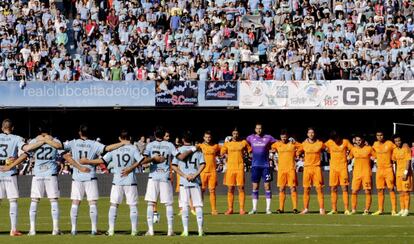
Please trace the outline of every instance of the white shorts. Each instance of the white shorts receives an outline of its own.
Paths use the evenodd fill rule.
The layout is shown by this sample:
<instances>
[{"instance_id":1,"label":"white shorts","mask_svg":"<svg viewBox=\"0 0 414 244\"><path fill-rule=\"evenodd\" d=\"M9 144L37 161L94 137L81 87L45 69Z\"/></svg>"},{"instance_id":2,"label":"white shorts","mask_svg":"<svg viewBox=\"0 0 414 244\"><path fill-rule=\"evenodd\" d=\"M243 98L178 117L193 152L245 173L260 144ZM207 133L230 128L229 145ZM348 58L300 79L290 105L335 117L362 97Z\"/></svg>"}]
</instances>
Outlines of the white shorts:
<instances>
[{"instance_id":1,"label":"white shorts","mask_svg":"<svg viewBox=\"0 0 414 244\"><path fill-rule=\"evenodd\" d=\"M46 191L47 197L47 198L52 199L59 198L60 196L60 192L59 190L57 176L38 177L34 176L32 179L31 194L31 198L43 198Z\"/></svg>"},{"instance_id":2,"label":"white shorts","mask_svg":"<svg viewBox=\"0 0 414 244\"><path fill-rule=\"evenodd\" d=\"M201 190L200 186L188 187L180 186L180 197L179 195L181 207L188 206L191 200L193 205L195 207L203 207L203 202L202 197Z\"/></svg>"},{"instance_id":3,"label":"white shorts","mask_svg":"<svg viewBox=\"0 0 414 244\"><path fill-rule=\"evenodd\" d=\"M157 202L158 198L159 195L160 198L160 202L164 204L172 204L173 202L173 189L170 181L165 182L163 181L154 181L150 178L148 181L146 193L145 197L145 201L152 202Z\"/></svg>"},{"instance_id":4,"label":"white shorts","mask_svg":"<svg viewBox=\"0 0 414 244\"><path fill-rule=\"evenodd\" d=\"M72 181L71 192L71 200L79 200L79 201L83 200L85 193L86 193L87 202L88 201L95 201L99 199L99 195L98 188L97 180L91 180L89 181L83 181L85 182L77 181Z\"/></svg>"},{"instance_id":5,"label":"white shorts","mask_svg":"<svg viewBox=\"0 0 414 244\"><path fill-rule=\"evenodd\" d=\"M116 185L112 185L110 197L110 202L113 204L122 204L124 193L126 197L126 201L127 205L137 205L138 195L137 185L126 186Z\"/></svg>"},{"instance_id":6,"label":"white shorts","mask_svg":"<svg viewBox=\"0 0 414 244\"><path fill-rule=\"evenodd\" d=\"M15 199L19 198L19 193L18 189L17 176L11 176L7 177L4 177L0 178L0 199L5 199L3 198L11 199Z\"/></svg>"}]
</instances>

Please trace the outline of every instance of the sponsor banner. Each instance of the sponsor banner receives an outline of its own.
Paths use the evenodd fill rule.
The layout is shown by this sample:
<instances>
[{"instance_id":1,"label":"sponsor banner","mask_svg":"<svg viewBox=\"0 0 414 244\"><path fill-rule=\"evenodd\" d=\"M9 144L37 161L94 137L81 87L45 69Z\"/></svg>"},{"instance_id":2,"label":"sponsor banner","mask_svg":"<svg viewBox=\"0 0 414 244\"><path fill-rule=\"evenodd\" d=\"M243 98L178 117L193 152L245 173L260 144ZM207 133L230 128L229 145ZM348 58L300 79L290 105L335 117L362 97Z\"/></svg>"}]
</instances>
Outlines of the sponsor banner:
<instances>
[{"instance_id":1,"label":"sponsor banner","mask_svg":"<svg viewBox=\"0 0 414 244\"><path fill-rule=\"evenodd\" d=\"M205 100L229 100L233 101L237 100L237 81L206 81L205 84Z\"/></svg>"},{"instance_id":2,"label":"sponsor banner","mask_svg":"<svg viewBox=\"0 0 414 244\"><path fill-rule=\"evenodd\" d=\"M414 109L414 81L353 81L339 80L337 81L241 81L240 88L239 107L242 109Z\"/></svg>"},{"instance_id":3,"label":"sponsor banner","mask_svg":"<svg viewBox=\"0 0 414 244\"><path fill-rule=\"evenodd\" d=\"M115 82L93 81L65 82L45 82L29 81L23 89L20 89L19 82L0 82L0 107L111 107L115 106L126 107L149 107L155 106L154 100L155 96L155 81L119 81Z\"/></svg>"},{"instance_id":4,"label":"sponsor banner","mask_svg":"<svg viewBox=\"0 0 414 244\"><path fill-rule=\"evenodd\" d=\"M161 82L157 87L155 97L155 102L156 106L198 106L198 81L174 81L167 84Z\"/></svg>"}]
</instances>

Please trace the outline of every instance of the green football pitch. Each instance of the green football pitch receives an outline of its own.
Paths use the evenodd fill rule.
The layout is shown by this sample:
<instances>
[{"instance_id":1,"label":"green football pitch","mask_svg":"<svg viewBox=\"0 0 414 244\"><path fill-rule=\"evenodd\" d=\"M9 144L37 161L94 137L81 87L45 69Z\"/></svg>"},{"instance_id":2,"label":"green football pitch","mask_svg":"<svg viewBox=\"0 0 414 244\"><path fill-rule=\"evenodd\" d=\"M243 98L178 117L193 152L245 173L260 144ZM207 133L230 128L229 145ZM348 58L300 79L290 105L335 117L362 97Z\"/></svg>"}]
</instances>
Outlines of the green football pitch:
<instances>
[{"instance_id":1,"label":"green football pitch","mask_svg":"<svg viewBox=\"0 0 414 244\"><path fill-rule=\"evenodd\" d=\"M197 228L195 216L190 216L190 237L179 237L182 228L180 216L174 215L174 229L178 236L166 237L166 220L164 207L160 205L161 223L154 225L156 237L148 237L142 236L146 230L146 205L141 197L139 203L139 221L138 226L141 236L130 237L129 207L125 204L120 206L116 224L116 233L113 237L89 235L90 224L88 206L83 203L80 208L78 222L79 235L75 236L70 236L70 199L60 199L60 226L65 235L59 236L51 236L52 226L49 201L43 198L39 206L37 221L37 236L9 237L9 218L7 201L3 201L0 206L0 243L57 243L61 244L72 243L102 244L109 243L198 243L253 243L257 244L266 243L354 243L414 243L414 217L394 217L389 215L390 207L388 194L386 198L386 208L387 214L383 216L362 216L361 213L351 216L341 214L330 216L320 216L317 212L316 195L311 195L311 210L315 211L305 216L289 214L275 215L277 214L267 215L263 213L265 203L264 198L259 199L259 214L241 216L237 214L226 216L222 214L226 209L226 196L219 196L217 200L218 208L221 214L217 216L211 216L209 202L205 200L205 228L206 236L198 237L196 232ZM30 199L19 199L19 229L26 234L29 228L29 219L28 212ZM109 206L109 198L101 198L98 203L99 213L99 221L98 228L104 233L107 227L107 213ZM363 209L364 203L364 195L359 196L359 210ZM325 195L326 209L330 209L329 195ZM277 209L277 197L273 197L273 209ZM247 211L251 206L251 200L247 197L246 201ZM287 210L291 209L290 199L287 195ZM372 210L376 210L376 200L374 196ZM342 201L338 201L339 210L343 210ZM177 202L175 202L175 211L178 212ZM302 202L299 198L299 206L302 206ZM237 202L234 207L238 208Z\"/></svg>"}]
</instances>

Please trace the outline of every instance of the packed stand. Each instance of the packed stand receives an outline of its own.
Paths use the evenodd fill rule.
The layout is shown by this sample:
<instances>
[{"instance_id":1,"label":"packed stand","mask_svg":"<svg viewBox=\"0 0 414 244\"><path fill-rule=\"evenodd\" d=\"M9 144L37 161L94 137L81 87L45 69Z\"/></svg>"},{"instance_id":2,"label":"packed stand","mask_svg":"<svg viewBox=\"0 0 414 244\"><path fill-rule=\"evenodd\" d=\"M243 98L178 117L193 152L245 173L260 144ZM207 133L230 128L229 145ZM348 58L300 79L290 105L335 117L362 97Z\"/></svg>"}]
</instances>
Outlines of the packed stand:
<instances>
[{"instance_id":1,"label":"packed stand","mask_svg":"<svg viewBox=\"0 0 414 244\"><path fill-rule=\"evenodd\" d=\"M347 0L330 2L326 0L251 0L247 1L225 0L213 1L105 0L79 0L66 2L65 11L60 11L54 2L33 0L25 1L8 0L0 3L0 80L37 80L54 81L93 80L156 80L160 83L176 80L333 80L337 79L350 80L413 80L414 64L413 35L414 26L413 19L414 2L406 0L358 1Z\"/></svg>"}]
</instances>

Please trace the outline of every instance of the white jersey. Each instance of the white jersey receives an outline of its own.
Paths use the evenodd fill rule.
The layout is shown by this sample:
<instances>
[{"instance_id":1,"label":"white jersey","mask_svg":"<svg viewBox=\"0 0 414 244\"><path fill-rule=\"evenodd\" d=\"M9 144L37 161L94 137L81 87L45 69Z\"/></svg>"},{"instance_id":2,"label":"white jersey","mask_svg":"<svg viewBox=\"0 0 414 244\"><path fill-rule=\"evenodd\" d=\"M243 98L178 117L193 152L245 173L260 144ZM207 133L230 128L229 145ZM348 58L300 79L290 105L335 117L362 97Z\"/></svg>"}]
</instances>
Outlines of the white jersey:
<instances>
[{"instance_id":1,"label":"white jersey","mask_svg":"<svg viewBox=\"0 0 414 244\"><path fill-rule=\"evenodd\" d=\"M172 157L176 157L179 153L173 144L169 142L165 141L153 141L147 145L144 151L144 156L151 157L158 155L165 157L167 159L161 163L151 163L150 167L150 171L149 178L155 181L168 181L170 174L170 163Z\"/></svg>"}]
</instances>

